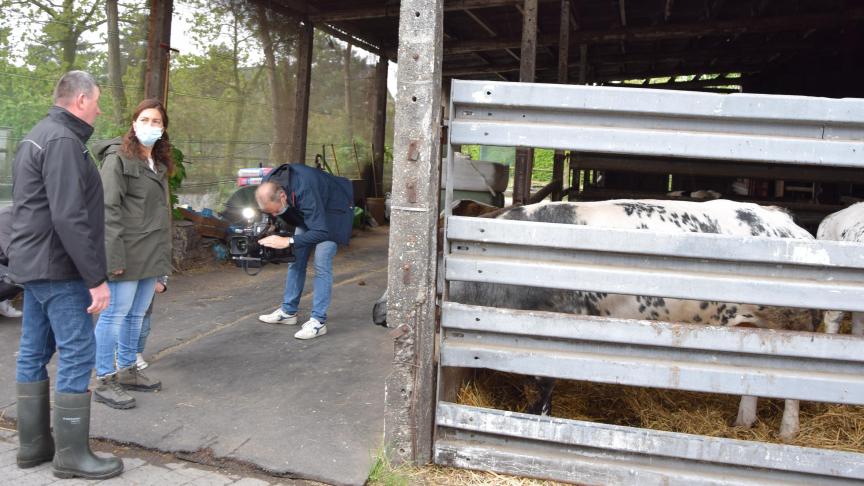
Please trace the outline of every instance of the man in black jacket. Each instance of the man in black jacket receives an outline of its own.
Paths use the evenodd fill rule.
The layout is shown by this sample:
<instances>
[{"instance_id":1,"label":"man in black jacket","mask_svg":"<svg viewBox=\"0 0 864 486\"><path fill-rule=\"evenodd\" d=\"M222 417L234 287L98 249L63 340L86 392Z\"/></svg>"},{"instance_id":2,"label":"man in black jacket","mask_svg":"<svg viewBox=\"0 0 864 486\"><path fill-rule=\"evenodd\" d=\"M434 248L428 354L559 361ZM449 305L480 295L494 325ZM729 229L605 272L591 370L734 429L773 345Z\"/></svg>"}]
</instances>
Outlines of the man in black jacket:
<instances>
[{"instance_id":1,"label":"man in black jacket","mask_svg":"<svg viewBox=\"0 0 864 486\"><path fill-rule=\"evenodd\" d=\"M46 116L20 141L13 164L13 196L12 237L9 249L10 270L13 280L24 285L24 311L16 374L19 447L17 462L20 468L32 467L53 459L54 476L64 478L79 477L98 479L113 477L123 472L123 462L117 458L99 458L89 448L90 395L88 386L95 359L95 340L91 315L106 309L110 299L106 276L104 205L100 175L85 145L93 131L93 124L100 111L98 104L100 89L90 74L72 70L61 78L54 91L54 105ZM49 385L46 367L56 349L58 353L54 424L57 448L50 432Z\"/></svg>"}]
</instances>

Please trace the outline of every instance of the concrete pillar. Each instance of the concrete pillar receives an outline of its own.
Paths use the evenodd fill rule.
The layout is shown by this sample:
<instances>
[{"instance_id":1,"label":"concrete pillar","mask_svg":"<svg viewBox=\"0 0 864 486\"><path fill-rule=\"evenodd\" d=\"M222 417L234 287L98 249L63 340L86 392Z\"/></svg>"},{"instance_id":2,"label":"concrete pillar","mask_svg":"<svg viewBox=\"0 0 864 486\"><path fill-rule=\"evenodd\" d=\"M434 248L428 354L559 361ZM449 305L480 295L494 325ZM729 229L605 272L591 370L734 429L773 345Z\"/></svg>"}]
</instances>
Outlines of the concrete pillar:
<instances>
[{"instance_id":1,"label":"concrete pillar","mask_svg":"<svg viewBox=\"0 0 864 486\"><path fill-rule=\"evenodd\" d=\"M152 0L149 19L147 47L147 60L145 78L145 97L158 99L167 105L168 77L168 63L170 52L171 25L173 8L173 0Z\"/></svg>"},{"instance_id":2,"label":"concrete pillar","mask_svg":"<svg viewBox=\"0 0 864 486\"><path fill-rule=\"evenodd\" d=\"M388 273L388 325L395 328L391 334L394 338L394 368L385 383L385 444L394 462L428 463L431 459L434 416L436 367L434 360L435 318L436 233L438 214L440 147L439 140L443 37L443 0L402 0L400 8L398 60L398 90L395 113L394 158Z\"/></svg>"},{"instance_id":3,"label":"concrete pillar","mask_svg":"<svg viewBox=\"0 0 864 486\"><path fill-rule=\"evenodd\" d=\"M520 55L520 82L534 82L537 38L537 18L538 0L524 0L522 40ZM531 183L531 176L533 168L533 149L526 147L517 147L515 159L513 197L514 204L525 204L530 197Z\"/></svg>"},{"instance_id":4,"label":"concrete pillar","mask_svg":"<svg viewBox=\"0 0 864 486\"><path fill-rule=\"evenodd\" d=\"M295 106L293 126L294 130L291 142L290 163L305 163L311 81L311 66L313 50L313 40L314 28L312 24L304 21L299 28L298 63L297 79L295 97Z\"/></svg>"},{"instance_id":5,"label":"concrete pillar","mask_svg":"<svg viewBox=\"0 0 864 486\"><path fill-rule=\"evenodd\" d=\"M383 175L385 148L386 122L386 109L388 93L387 88L388 66L388 61L385 57L381 56L376 66L375 77L375 106L372 141L373 145L373 178L366 186L370 188L368 196L384 196Z\"/></svg>"}]
</instances>

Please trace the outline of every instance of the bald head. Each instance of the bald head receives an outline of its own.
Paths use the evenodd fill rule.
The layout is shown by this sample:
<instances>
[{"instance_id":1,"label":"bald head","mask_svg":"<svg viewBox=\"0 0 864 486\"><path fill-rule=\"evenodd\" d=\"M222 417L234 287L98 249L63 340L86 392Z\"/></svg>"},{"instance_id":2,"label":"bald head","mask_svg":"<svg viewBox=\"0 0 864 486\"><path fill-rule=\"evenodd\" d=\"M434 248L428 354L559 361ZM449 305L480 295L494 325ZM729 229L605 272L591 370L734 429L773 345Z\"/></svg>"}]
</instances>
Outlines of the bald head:
<instances>
[{"instance_id":1,"label":"bald head","mask_svg":"<svg viewBox=\"0 0 864 486\"><path fill-rule=\"evenodd\" d=\"M281 213L283 208L287 205L287 196L283 188L279 185L273 182L268 181L259 185L255 192L256 201L260 209L264 212L275 216Z\"/></svg>"}]
</instances>

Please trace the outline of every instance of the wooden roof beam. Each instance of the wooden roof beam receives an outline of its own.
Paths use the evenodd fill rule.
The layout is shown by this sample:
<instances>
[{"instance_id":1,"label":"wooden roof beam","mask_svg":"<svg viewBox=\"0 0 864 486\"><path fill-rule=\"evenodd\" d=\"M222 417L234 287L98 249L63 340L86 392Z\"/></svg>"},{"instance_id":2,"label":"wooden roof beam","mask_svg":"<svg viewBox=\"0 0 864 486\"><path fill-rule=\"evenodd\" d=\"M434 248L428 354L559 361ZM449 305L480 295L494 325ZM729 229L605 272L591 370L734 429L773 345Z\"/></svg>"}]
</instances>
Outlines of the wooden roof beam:
<instances>
[{"instance_id":1,"label":"wooden roof beam","mask_svg":"<svg viewBox=\"0 0 864 486\"><path fill-rule=\"evenodd\" d=\"M497 33L490 27L481 19L469 9L466 9L462 11L488 33L492 37L498 37ZM514 51L510 49L504 49L508 54L519 62L520 58Z\"/></svg>"},{"instance_id":2,"label":"wooden roof beam","mask_svg":"<svg viewBox=\"0 0 864 486\"><path fill-rule=\"evenodd\" d=\"M764 33L788 31L803 31L844 25L850 21L864 19L864 8L855 8L833 14L782 16L761 19L744 19L740 20L640 28L617 29L601 31L579 31L572 33L570 41L572 45L605 43L623 41L646 41L666 39L687 39L697 36L708 36L733 35L745 33ZM521 47L521 39L502 39L498 38L452 42L445 44L444 51L445 55L465 53L486 50L498 50ZM558 44L558 35L547 35L538 36L538 45L548 46Z\"/></svg>"},{"instance_id":3,"label":"wooden roof beam","mask_svg":"<svg viewBox=\"0 0 864 486\"><path fill-rule=\"evenodd\" d=\"M372 7L362 7L326 12L313 13L309 15L310 20L314 22L338 22L342 21L392 17L397 18L399 14L399 5L392 6ZM444 3L444 12L449 11L521 5L523 0L446 0ZM551 2L557 0L538 0L542 2Z\"/></svg>"},{"instance_id":4,"label":"wooden roof beam","mask_svg":"<svg viewBox=\"0 0 864 486\"><path fill-rule=\"evenodd\" d=\"M806 54L821 53L825 55L831 55L837 52L817 45L809 45L805 42L794 42L771 47L761 47L745 49L740 49L734 52L721 48L688 51L685 55L678 56L669 54L659 57L652 53L623 55L610 55L592 58L591 63L587 62L587 46L584 47L584 55L580 47L580 61L569 63L567 67L583 69L583 65L610 66L644 63L663 64L669 64L679 62L691 62L709 59L716 59L706 73L731 72L735 70L714 68L718 65L723 65L723 61L751 58L755 56L762 57L764 62L775 61L778 54ZM444 67L445 75L454 76L500 72L513 72L519 70L519 63L503 63L491 65L487 64L477 65ZM696 74L702 77L703 73L676 67L676 69L684 69L685 73L678 71L677 75L691 75ZM537 70L546 70L556 68L557 64L537 64ZM653 76L650 77L659 77L672 76L670 74ZM701 66L705 68L704 62Z\"/></svg>"}]
</instances>

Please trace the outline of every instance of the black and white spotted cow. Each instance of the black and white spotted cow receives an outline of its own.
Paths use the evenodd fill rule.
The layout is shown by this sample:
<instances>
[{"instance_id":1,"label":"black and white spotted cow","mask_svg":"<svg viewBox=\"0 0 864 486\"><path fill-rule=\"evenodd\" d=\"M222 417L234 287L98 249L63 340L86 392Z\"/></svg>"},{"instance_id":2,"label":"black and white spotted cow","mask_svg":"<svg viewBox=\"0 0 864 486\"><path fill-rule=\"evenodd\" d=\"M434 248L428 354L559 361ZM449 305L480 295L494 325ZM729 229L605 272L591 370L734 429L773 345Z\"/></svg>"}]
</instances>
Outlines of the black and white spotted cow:
<instances>
[{"instance_id":1,"label":"black and white spotted cow","mask_svg":"<svg viewBox=\"0 0 864 486\"><path fill-rule=\"evenodd\" d=\"M842 210L829 215L821 222L817 231L817 239L821 240L844 241L864 243L864 203L857 203ZM823 319L825 332L835 334L839 332L840 325L845 313L841 311L825 311ZM852 312L852 334L859 335L864 335L864 312Z\"/></svg>"},{"instance_id":2,"label":"black and white spotted cow","mask_svg":"<svg viewBox=\"0 0 864 486\"><path fill-rule=\"evenodd\" d=\"M815 320L812 311L801 309L785 309L754 305L587 292L465 282L450 282L450 299L459 303L530 310L545 310L578 314L727 326L743 326L813 331ZM662 233L707 233L731 235L813 239L812 235L795 224L789 214L779 208L722 200L703 202L660 200L613 200L593 202L563 202L514 207L494 215L500 219L583 225L601 228L628 229L644 229ZM791 438L798 432L798 402L789 400L786 404L781 436ZM752 426L756 420L756 397L743 397L735 425ZM541 379L541 398L532 408L533 413L550 413L553 380ZM386 317L386 309L381 313L379 300L379 314Z\"/></svg>"}]
</instances>

